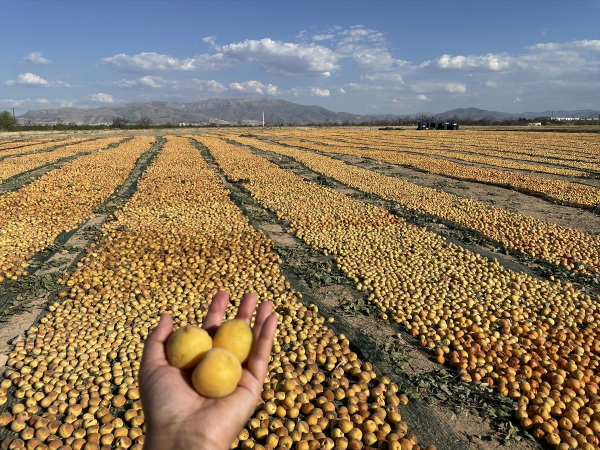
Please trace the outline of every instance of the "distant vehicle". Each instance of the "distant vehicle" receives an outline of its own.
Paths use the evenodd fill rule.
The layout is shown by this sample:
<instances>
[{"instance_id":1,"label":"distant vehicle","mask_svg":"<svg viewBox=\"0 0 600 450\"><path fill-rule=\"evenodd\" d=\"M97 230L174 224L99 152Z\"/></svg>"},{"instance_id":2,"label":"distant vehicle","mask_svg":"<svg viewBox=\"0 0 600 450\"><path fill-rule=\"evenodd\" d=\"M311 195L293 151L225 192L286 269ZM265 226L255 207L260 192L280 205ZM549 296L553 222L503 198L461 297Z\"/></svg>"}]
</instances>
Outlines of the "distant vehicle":
<instances>
[{"instance_id":1,"label":"distant vehicle","mask_svg":"<svg viewBox=\"0 0 600 450\"><path fill-rule=\"evenodd\" d=\"M418 123L418 127L417 130L459 130L459 126L457 123L443 122L431 122L423 121Z\"/></svg>"}]
</instances>

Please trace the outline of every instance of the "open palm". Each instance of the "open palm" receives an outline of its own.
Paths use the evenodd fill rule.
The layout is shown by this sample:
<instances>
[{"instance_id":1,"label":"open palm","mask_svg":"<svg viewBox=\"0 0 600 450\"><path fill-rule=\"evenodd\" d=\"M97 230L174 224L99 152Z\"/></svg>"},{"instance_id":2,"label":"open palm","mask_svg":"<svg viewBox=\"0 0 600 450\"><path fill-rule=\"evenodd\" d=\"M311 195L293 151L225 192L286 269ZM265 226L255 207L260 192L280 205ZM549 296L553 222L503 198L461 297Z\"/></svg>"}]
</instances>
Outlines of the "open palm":
<instances>
[{"instance_id":1,"label":"open palm","mask_svg":"<svg viewBox=\"0 0 600 450\"><path fill-rule=\"evenodd\" d=\"M171 366L167 361L165 345L173 329L171 317L167 314L162 315L158 326L148 337L146 341L139 374L141 396L147 427L145 449L209 449L213 450L228 449L238 433L255 410L262 390L277 322L270 302L262 302L258 309L253 330L256 339L254 347L234 393L222 398L206 398L197 393L191 384L191 374ZM202 327L212 336L221 324L229 301L229 294L220 291L213 299ZM244 320L249 324L257 303L256 294L246 294L241 301L236 318Z\"/></svg>"}]
</instances>

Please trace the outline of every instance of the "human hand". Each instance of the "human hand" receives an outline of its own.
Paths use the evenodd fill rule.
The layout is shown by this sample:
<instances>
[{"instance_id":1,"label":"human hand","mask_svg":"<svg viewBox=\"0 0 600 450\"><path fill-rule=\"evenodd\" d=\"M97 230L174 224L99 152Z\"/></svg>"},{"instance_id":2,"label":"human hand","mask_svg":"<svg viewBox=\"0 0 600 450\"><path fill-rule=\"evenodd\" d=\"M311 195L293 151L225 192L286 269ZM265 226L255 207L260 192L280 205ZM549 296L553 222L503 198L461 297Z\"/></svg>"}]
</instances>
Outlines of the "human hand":
<instances>
[{"instance_id":1,"label":"human hand","mask_svg":"<svg viewBox=\"0 0 600 450\"><path fill-rule=\"evenodd\" d=\"M251 355L243 370L242 376L234 393L222 398L206 398L197 393L191 382L191 374L171 366L167 360L165 345L173 329L172 318L167 314L162 314L159 324L146 340L139 373L141 397L147 427L144 448L148 450L194 449L227 450L247 421L254 412L262 390L278 319L272 312L272 303L264 302L259 305L253 330L256 341ZM202 326L212 336L221 324L229 301L229 294L221 291L214 297ZM249 325L257 302L256 294L246 294L241 301L236 318L245 320Z\"/></svg>"}]
</instances>

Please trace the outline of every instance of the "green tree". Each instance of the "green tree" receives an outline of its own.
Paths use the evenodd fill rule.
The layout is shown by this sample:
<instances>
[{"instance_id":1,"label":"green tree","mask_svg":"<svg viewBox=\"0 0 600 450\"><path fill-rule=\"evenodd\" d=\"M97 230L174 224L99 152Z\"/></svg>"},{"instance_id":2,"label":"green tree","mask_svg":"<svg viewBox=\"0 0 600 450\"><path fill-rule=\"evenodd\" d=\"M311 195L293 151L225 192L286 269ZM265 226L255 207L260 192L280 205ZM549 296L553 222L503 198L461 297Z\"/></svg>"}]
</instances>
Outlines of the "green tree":
<instances>
[{"instance_id":1,"label":"green tree","mask_svg":"<svg viewBox=\"0 0 600 450\"><path fill-rule=\"evenodd\" d=\"M17 120L13 117L11 113L7 111L3 111L0 115L0 130L5 131L11 131L16 129L18 124Z\"/></svg>"}]
</instances>

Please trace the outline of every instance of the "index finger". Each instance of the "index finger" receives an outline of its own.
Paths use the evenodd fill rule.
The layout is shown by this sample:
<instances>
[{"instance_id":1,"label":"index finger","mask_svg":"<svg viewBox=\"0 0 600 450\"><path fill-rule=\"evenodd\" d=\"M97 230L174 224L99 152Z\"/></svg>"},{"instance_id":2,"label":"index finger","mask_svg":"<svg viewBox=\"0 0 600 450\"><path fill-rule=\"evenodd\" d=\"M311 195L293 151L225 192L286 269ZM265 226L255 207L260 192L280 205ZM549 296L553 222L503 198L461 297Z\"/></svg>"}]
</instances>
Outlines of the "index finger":
<instances>
[{"instance_id":1,"label":"index finger","mask_svg":"<svg viewBox=\"0 0 600 450\"><path fill-rule=\"evenodd\" d=\"M224 291L219 291L213 299L210 305L206 316L201 327L212 335L222 323L229 301L229 294Z\"/></svg>"},{"instance_id":2,"label":"index finger","mask_svg":"<svg viewBox=\"0 0 600 450\"><path fill-rule=\"evenodd\" d=\"M236 317L236 319L240 319L245 321L249 325L257 303L257 297L255 293L246 293L243 297L240 303Z\"/></svg>"}]
</instances>

